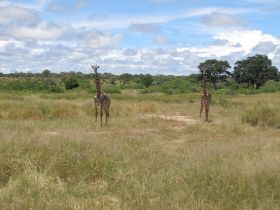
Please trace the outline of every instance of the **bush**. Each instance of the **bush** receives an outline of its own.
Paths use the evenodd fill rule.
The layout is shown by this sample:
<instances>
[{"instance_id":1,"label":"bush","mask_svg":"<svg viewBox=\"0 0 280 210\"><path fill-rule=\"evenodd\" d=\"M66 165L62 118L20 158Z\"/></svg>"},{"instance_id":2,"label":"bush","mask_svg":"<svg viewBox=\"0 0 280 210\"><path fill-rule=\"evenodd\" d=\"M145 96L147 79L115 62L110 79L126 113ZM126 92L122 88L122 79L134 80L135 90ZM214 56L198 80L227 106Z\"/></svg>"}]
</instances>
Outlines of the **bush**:
<instances>
[{"instance_id":1,"label":"bush","mask_svg":"<svg viewBox=\"0 0 280 210\"><path fill-rule=\"evenodd\" d=\"M114 94L112 93L119 94L121 93L121 88L119 86L115 85L110 85L106 86L103 88L104 92L109 93L111 93Z\"/></svg>"},{"instance_id":2,"label":"bush","mask_svg":"<svg viewBox=\"0 0 280 210\"><path fill-rule=\"evenodd\" d=\"M163 92L169 94L179 94L184 93L197 92L201 89L198 83L197 82L193 82L183 79L179 78L175 78L175 79L168 81L164 82L159 86L152 86L141 91L142 93L146 93Z\"/></svg>"},{"instance_id":3,"label":"bush","mask_svg":"<svg viewBox=\"0 0 280 210\"><path fill-rule=\"evenodd\" d=\"M280 91L280 83L272 80L270 80L266 82L264 86L260 88L260 91L263 92L275 92Z\"/></svg>"},{"instance_id":4,"label":"bush","mask_svg":"<svg viewBox=\"0 0 280 210\"><path fill-rule=\"evenodd\" d=\"M239 90L238 88L238 93L241 94L258 94L260 91L258 89L250 88L240 88Z\"/></svg>"},{"instance_id":5,"label":"bush","mask_svg":"<svg viewBox=\"0 0 280 210\"><path fill-rule=\"evenodd\" d=\"M228 95L236 95L237 91L232 89L219 89L215 91L215 94Z\"/></svg>"},{"instance_id":6,"label":"bush","mask_svg":"<svg viewBox=\"0 0 280 210\"><path fill-rule=\"evenodd\" d=\"M79 87L82 89L86 90L90 88L91 87L90 82L89 80L85 79L79 79L78 84L79 82Z\"/></svg>"},{"instance_id":7,"label":"bush","mask_svg":"<svg viewBox=\"0 0 280 210\"><path fill-rule=\"evenodd\" d=\"M59 93L64 92L63 88L60 87L55 80L50 79L26 78L23 78L19 79L5 79L1 80L0 85L0 90L5 91L25 91L40 92L55 93Z\"/></svg>"},{"instance_id":8,"label":"bush","mask_svg":"<svg viewBox=\"0 0 280 210\"><path fill-rule=\"evenodd\" d=\"M69 78L71 79L67 79L64 84L67 91L68 90L69 90L79 87L79 85L78 80L74 78Z\"/></svg>"},{"instance_id":9,"label":"bush","mask_svg":"<svg viewBox=\"0 0 280 210\"><path fill-rule=\"evenodd\" d=\"M147 87L150 87L152 85L153 81L153 79L151 75L149 74L145 74L147 75L143 75L141 79L142 84Z\"/></svg>"},{"instance_id":10,"label":"bush","mask_svg":"<svg viewBox=\"0 0 280 210\"><path fill-rule=\"evenodd\" d=\"M121 89L120 86L114 85L110 85L106 86L101 90L107 93L114 94L119 94L121 93ZM96 92L96 88L95 86L92 86L88 89L88 93L95 94Z\"/></svg>"},{"instance_id":11,"label":"bush","mask_svg":"<svg viewBox=\"0 0 280 210\"><path fill-rule=\"evenodd\" d=\"M91 94L95 94L96 92L96 87L94 86L92 86L86 91Z\"/></svg>"},{"instance_id":12,"label":"bush","mask_svg":"<svg viewBox=\"0 0 280 210\"><path fill-rule=\"evenodd\" d=\"M59 86L55 80L50 79L47 79L43 80L44 85L44 89L43 90L49 93L60 93L64 92L63 88Z\"/></svg>"},{"instance_id":13,"label":"bush","mask_svg":"<svg viewBox=\"0 0 280 210\"><path fill-rule=\"evenodd\" d=\"M141 94L146 94L158 92L164 92L162 88L163 87L157 86L151 86L153 87L145 88L139 92L143 93Z\"/></svg>"},{"instance_id":14,"label":"bush","mask_svg":"<svg viewBox=\"0 0 280 210\"><path fill-rule=\"evenodd\" d=\"M63 88L62 88L59 86L52 86L48 88L48 92L51 93L63 93L64 92Z\"/></svg>"},{"instance_id":15,"label":"bush","mask_svg":"<svg viewBox=\"0 0 280 210\"><path fill-rule=\"evenodd\" d=\"M144 85L141 83L133 84L135 83L128 83L125 85L122 84L120 85L121 89L142 89L146 88L145 85Z\"/></svg>"}]
</instances>

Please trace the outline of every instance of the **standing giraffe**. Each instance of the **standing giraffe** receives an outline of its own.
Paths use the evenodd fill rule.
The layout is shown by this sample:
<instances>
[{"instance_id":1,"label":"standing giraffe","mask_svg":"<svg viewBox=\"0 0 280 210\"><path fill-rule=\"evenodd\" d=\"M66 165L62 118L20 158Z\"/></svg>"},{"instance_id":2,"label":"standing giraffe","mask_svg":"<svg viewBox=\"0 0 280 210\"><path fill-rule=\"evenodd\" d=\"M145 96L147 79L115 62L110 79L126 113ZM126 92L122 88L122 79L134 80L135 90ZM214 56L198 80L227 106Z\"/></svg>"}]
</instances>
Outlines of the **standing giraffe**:
<instances>
[{"instance_id":1,"label":"standing giraffe","mask_svg":"<svg viewBox=\"0 0 280 210\"><path fill-rule=\"evenodd\" d=\"M93 69L95 73L96 94L96 96L94 97L95 111L95 120L97 123L98 109L99 105L100 107L100 113L101 123L101 127L103 126L102 121L103 114L103 110L104 110L106 119L106 123L105 126L108 126L109 111L110 105L110 99L109 95L102 91L101 90L101 86L100 77L97 71L99 67L98 65L91 66Z\"/></svg>"},{"instance_id":2,"label":"standing giraffe","mask_svg":"<svg viewBox=\"0 0 280 210\"><path fill-rule=\"evenodd\" d=\"M201 99L201 103L200 116L200 118L203 110L203 108L205 108L205 112L206 116L205 121L208 122L209 122L208 119L209 109L212 101L211 98L211 94L207 88L206 83L206 78L205 78L207 67L203 67L202 69L203 75L203 89Z\"/></svg>"}]
</instances>

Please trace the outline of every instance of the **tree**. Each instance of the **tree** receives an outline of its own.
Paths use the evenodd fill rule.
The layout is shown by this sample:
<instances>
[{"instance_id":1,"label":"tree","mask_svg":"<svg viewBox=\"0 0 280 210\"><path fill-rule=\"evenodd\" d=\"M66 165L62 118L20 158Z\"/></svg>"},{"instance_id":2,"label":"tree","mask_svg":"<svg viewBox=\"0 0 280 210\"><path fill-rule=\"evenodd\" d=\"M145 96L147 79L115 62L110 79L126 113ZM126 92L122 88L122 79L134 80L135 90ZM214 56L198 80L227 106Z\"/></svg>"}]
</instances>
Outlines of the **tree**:
<instances>
[{"instance_id":1,"label":"tree","mask_svg":"<svg viewBox=\"0 0 280 210\"><path fill-rule=\"evenodd\" d=\"M203 77L202 72L203 74L202 69L206 68L207 69L205 77L206 81L207 81L213 84L214 88L217 89L217 83L220 81L224 81L232 74L227 70L231 67L227 61L219 61L215 59L210 59L212 60L207 60L204 62L199 64L198 68L200 69L201 74L199 77L199 78L201 81Z\"/></svg>"},{"instance_id":2,"label":"tree","mask_svg":"<svg viewBox=\"0 0 280 210\"><path fill-rule=\"evenodd\" d=\"M142 84L146 86L147 87L151 86L153 82L153 79L151 75L149 74L144 74L146 75L141 75L141 80Z\"/></svg>"},{"instance_id":3,"label":"tree","mask_svg":"<svg viewBox=\"0 0 280 210\"><path fill-rule=\"evenodd\" d=\"M51 73L49 70L45 69L42 73L42 76L46 78L50 77Z\"/></svg>"},{"instance_id":4,"label":"tree","mask_svg":"<svg viewBox=\"0 0 280 210\"><path fill-rule=\"evenodd\" d=\"M274 66L272 66L272 62L267 56L263 55L254 55L256 56L248 57L248 58L241 61L237 61L235 64L233 75L234 78L237 83L248 83L249 86L253 86L257 89L267 82L269 80L279 81L278 80L278 73L279 75L278 69Z\"/></svg>"},{"instance_id":5,"label":"tree","mask_svg":"<svg viewBox=\"0 0 280 210\"><path fill-rule=\"evenodd\" d=\"M128 73L123 73L125 74L121 74L120 77L119 77L122 82L124 86L128 83L129 83L130 79L131 81L132 75Z\"/></svg>"}]
</instances>

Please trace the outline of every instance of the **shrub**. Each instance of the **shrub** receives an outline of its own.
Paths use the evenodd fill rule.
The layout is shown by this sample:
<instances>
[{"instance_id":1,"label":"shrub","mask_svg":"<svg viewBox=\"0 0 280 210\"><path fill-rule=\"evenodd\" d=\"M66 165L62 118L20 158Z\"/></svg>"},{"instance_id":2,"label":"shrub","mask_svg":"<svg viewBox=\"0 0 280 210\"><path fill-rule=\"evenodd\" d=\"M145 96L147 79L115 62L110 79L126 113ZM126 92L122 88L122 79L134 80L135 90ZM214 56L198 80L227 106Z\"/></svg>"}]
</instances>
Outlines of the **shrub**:
<instances>
[{"instance_id":1,"label":"shrub","mask_svg":"<svg viewBox=\"0 0 280 210\"><path fill-rule=\"evenodd\" d=\"M187 81L187 80L179 78L175 78L175 79L169 81L163 82L164 83L158 86L152 86L141 91L142 93L146 93L163 92L169 94L178 94L185 93L196 92L200 91L200 88L198 83L196 82Z\"/></svg>"},{"instance_id":2,"label":"shrub","mask_svg":"<svg viewBox=\"0 0 280 210\"><path fill-rule=\"evenodd\" d=\"M89 89L91 87L90 82L89 80L85 79L79 79L78 84L79 82L79 87L85 90Z\"/></svg>"},{"instance_id":3,"label":"shrub","mask_svg":"<svg viewBox=\"0 0 280 210\"><path fill-rule=\"evenodd\" d=\"M143 93L141 94L146 94L158 92L164 92L162 88L163 87L157 86L151 86L153 87L145 88L139 92Z\"/></svg>"},{"instance_id":4,"label":"shrub","mask_svg":"<svg viewBox=\"0 0 280 210\"><path fill-rule=\"evenodd\" d=\"M149 74L145 74L147 75L143 75L141 79L142 84L147 87L151 86L153 82L153 79L151 75Z\"/></svg>"},{"instance_id":5,"label":"shrub","mask_svg":"<svg viewBox=\"0 0 280 210\"><path fill-rule=\"evenodd\" d=\"M67 90L69 90L79 87L79 84L77 79L73 78L70 78L66 80L64 84L65 84L66 91Z\"/></svg>"},{"instance_id":6,"label":"shrub","mask_svg":"<svg viewBox=\"0 0 280 210\"><path fill-rule=\"evenodd\" d=\"M258 94L260 91L258 89L250 88L240 88L239 90L238 88L238 93L243 94Z\"/></svg>"},{"instance_id":7,"label":"shrub","mask_svg":"<svg viewBox=\"0 0 280 210\"><path fill-rule=\"evenodd\" d=\"M228 95L236 95L237 90L236 92L236 90L228 89L219 89L215 91L215 94Z\"/></svg>"},{"instance_id":8,"label":"shrub","mask_svg":"<svg viewBox=\"0 0 280 210\"><path fill-rule=\"evenodd\" d=\"M119 94L121 93L121 89L120 86L114 85L107 85L109 86L104 86L104 88L102 88L103 91L107 93L114 94ZM95 86L91 86L88 90L88 93L95 94L96 92L96 88Z\"/></svg>"},{"instance_id":9,"label":"shrub","mask_svg":"<svg viewBox=\"0 0 280 210\"><path fill-rule=\"evenodd\" d=\"M263 92L273 92L280 91L280 83L272 80L270 80L266 82L264 86L260 88L260 91Z\"/></svg>"},{"instance_id":10,"label":"shrub","mask_svg":"<svg viewBox=\"0 0 280 210\"><path fill-rule=\"evenodd\" d=\"M40 92L44 92L59 93L63 92L63 89L59 86L55 80L51 79L26 78L23 78L19 79L5 79L1 80L0 85L0 90L5 91L25 91Z\"/></svg>"},{"instance_id":11,"label":"shrub","mask_svg":"<svg viewBox=\"0 0 280 210\"><path fill-rule=\"evenodd\" d=\"M119 94L121 93L121 88L119 86L115 85L110 85L106 86L103 88L104 92L109 93L111 93L114 94L112 93Z\"/></svg>"},{"instance_id":12,"label":"shrub","mask_svg":"<svg viewBox=\"0 0 280 210\"><path fill-rule=\"evenodd\" d=\"M51 93L63 93L64 92L63 88L62 88L59 86L52 86L48 88L48 92Z\"/></svg>"},{"instance_id":13,"label":"shrub","mask_svg":"<svg viewBox=\"0 0 280 210\"><path fill-rule=\"evenodd\" d=\"M256 106L249 110L243 113L242 118L242 122L248 123L252 126L265 126L277 128L280 128L280 112L278 108L268 107L257 105Z\"/></svg>"}]
</instances>

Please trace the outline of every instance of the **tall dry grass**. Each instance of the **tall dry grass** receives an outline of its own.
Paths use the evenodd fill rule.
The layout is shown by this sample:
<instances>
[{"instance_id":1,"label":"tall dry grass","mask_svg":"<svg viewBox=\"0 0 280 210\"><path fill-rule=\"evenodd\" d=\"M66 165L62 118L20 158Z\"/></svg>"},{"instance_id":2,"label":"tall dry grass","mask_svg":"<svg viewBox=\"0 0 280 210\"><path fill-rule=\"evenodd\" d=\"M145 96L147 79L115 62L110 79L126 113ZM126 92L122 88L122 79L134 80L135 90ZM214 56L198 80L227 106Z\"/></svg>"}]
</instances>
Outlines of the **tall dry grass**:
<instances>
[{"instance_id":1,"label":"tall dry grass","mask_svg":"<svg viewBox=\"0 0 280 210\"><path fill-rule=\"evenodd\" d=\"M242 119L259 104L263 107L276 107L280 100L278 93L249 96L214 96L214 104L211 108L211 123L204 123L202 119L196 124L165 120L158 118L144 118L140 116L146 113L191 116L199 121L199 95L176 95L172 96L159 94L144 96L129 92L119 96L112 96L110 128L102 128L94 122L94 113L92 100L89 94L83 97L56 95L28 95L22 96L0 94L1 137L0 152L0 209L279 209L280 205L280 129L260 124L255 128Z\"/></svg>"}]
</instances>

